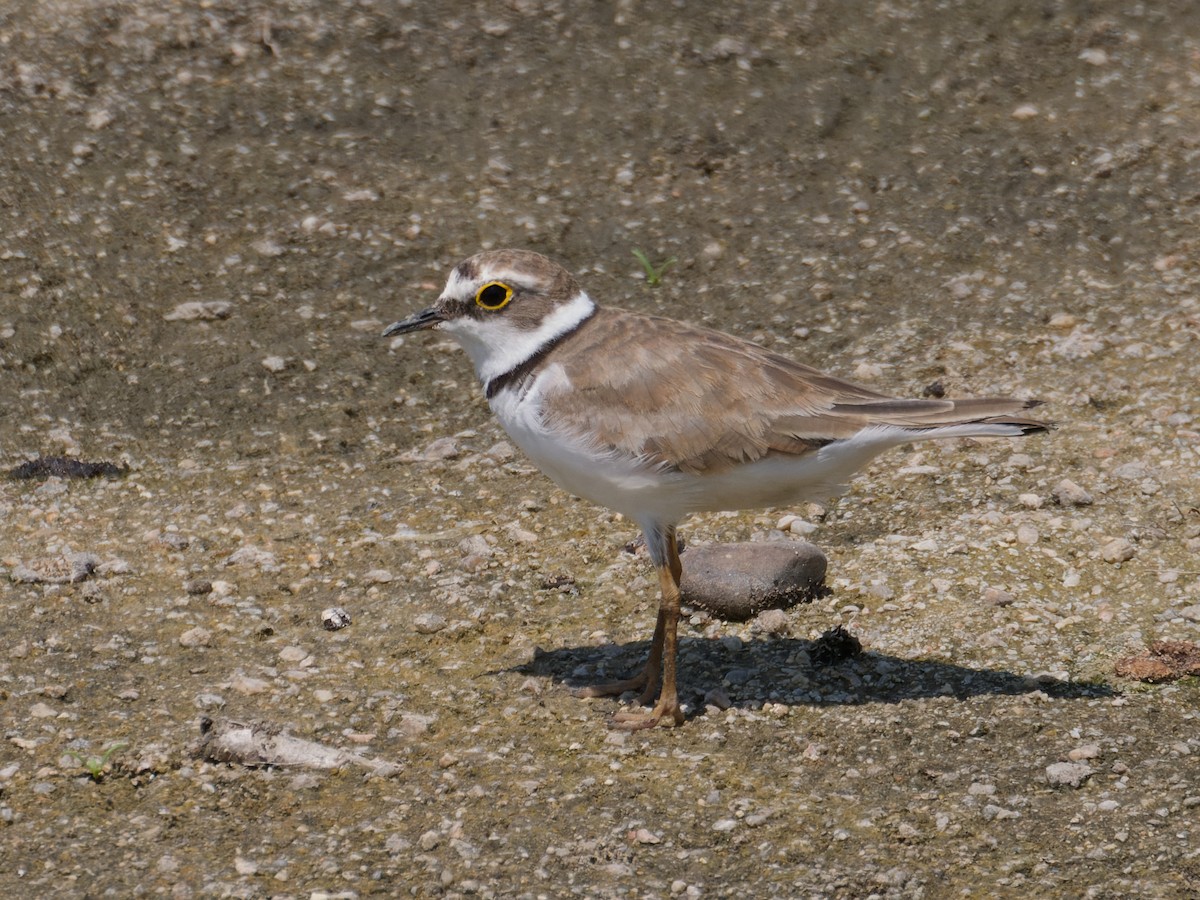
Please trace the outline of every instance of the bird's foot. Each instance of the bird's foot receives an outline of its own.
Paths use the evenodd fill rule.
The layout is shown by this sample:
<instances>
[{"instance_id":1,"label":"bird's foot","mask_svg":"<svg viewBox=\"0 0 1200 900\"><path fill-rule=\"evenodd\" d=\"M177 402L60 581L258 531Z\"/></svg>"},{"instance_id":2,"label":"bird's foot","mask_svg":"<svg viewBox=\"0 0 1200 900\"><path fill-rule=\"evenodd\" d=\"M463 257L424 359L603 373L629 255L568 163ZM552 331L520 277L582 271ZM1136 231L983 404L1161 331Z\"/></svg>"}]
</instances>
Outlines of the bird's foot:
<instances>
[{"instance_id":1,"label":"bird's foot","mask_svg":"<svg viewBox=\"0 0 1200 900\"><path fill-rule=\"evenodd\" d=\"M644 704L649 702L658 691L659 686L656 679L651 679L646 668L636 675L628 679L591 685L578 689L574 692L576 696L586 698L619 696L630 691L640 691L639 702Z\"/></svg>"},{"instance_id":2,"label":"bird's foot","mask_svg":"<svg viewBox=\"0 0 1200 900\"><path fill-rule=\"evenodd\" d=\"M612 718L610 723L613 728L626 731L638 731L661 725L671 727L677 727L684 724L685 717L676 699L661 698L652 710L623 710L616 713Z\"/></svg>"}]
</instances>

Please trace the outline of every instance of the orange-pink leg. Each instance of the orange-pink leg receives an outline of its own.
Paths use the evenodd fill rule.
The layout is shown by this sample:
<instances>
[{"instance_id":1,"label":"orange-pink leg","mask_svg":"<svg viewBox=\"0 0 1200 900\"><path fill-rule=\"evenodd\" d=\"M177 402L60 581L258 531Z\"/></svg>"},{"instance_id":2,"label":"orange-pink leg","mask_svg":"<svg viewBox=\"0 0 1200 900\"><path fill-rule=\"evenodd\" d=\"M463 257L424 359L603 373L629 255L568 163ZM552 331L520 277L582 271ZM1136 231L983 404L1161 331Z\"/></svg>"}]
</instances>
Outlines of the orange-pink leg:
<instances>
[{"instance_id":1,"label":"orange-pink leg","mask_svg":"<svg viewBox=\"0 0 1200 900\"><path fill-rule=\"evenodd\" d=\"M684 724L684 715L678 703L676 677L678 648L677 635L681 599L680 584L682 569L673 532L666 541L667 558L665 564L659 567L661 598L654 639L647 664L641 675L629 681L645 680L640 702L647 703L654 697L654 688L659 688L657 702L651 711L620 711L614 717L612 723L614 727L632 731L653 727L660 724L675 726ZM658 671L661 670L661 685L656 684Z\"/></svg>"},{"instance_id":2,"label":"orange-pink leg","mask_svg":"<svg viewBox=\"0 0 1200 900\"><path fill-rule=\"evenodd\" d=\"M640 691L639 702L644 704L650 702L657 694L661 683L665 614L661 604L649 655L645 664L638 674L627 679L587 686L576 691L577 696L585 697L618 696L629 691Z\"/></svg>"}]
</instances>

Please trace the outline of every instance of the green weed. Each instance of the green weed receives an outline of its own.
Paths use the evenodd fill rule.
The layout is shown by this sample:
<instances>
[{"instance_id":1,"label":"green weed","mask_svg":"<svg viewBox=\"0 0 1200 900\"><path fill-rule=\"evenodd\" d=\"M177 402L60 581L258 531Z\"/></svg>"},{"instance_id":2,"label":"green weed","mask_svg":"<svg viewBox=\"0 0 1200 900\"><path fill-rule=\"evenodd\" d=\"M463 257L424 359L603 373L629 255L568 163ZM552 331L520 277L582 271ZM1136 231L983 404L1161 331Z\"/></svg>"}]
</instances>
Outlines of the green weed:
<instances>
[{"instance_id":1,"label":"green weed","mask_svg":"<svg viewBox=\"0 0 1200 900\"><path fill-rule=\"evenodd\" d=\"M646 282L653 287L660 284L667 269L677 262L677 257L669 257L657 266L651 263L646 253L639 249L634 249L632 253L642 265L645 275Z\"/></svg>"}]
</instances>

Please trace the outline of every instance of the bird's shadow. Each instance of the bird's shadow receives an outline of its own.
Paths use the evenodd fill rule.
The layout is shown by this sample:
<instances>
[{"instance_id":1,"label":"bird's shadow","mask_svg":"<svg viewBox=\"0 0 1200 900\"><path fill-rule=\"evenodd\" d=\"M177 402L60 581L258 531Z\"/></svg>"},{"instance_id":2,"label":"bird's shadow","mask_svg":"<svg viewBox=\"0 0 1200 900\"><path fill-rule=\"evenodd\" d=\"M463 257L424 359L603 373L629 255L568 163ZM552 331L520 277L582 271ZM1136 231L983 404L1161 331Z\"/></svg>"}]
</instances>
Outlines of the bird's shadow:
<instances>
[{"instance_id":1,"label":"bird's shadow","mask_svg":"<svg viewBox=\"0 0 1200 900\"><path fill-rule=\"evenodd\" d=\"M874 703L895 704L905 700L950 697L960 700L987 695L1019 695L1040 692L1057 699L1091 699L1117 696L1119 692L1104 683L1063 681L1046 675L1021 675L1005 670L969 667L928 659L906 659L868 650L851 655L829 654L828 635L813 640L766 636L736 645L720 638L685 638L680 641L679 667L680 699L697 715L713 688L719 688L734 706L750 707L773 701L795 706L857 705ZM537 650L532 660L504 671L549 678L572 688L623 678L640 670L650 646L647 641L615 645L565 647L547 651Z\"/></svg>"}]
</instances>

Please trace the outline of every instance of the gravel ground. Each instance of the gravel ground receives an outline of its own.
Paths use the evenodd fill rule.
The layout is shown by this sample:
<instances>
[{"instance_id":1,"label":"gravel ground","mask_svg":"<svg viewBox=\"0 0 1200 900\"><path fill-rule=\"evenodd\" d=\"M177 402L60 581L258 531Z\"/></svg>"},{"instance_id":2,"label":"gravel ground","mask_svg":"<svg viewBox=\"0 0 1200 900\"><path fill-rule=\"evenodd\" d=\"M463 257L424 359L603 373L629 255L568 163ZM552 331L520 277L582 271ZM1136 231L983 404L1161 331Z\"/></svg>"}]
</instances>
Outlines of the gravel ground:
<instances>
[{"instance_id":1,"label":"gravel ground","mask_svg":"<svg viewBox=\"0 0 1200 900\"><path fill-rule=\"evenodd\" d=\"M1115 663L1157 640L1200 641L1199 268L1200 6L1177 2L604 3L128 2L47 2L0 8L0 468L51 455L113 465L106 475L0 480L0 892L7 896L1050 897L1194 897L1200 894L1200 696L1195 677L1150 686L1116 676ZM616 702L573 698L569 685L632 668L645 648L658 602L652 571L625 548L634 526L557 490L504 441L460 352L435 334L385 342L381 327L431 302L452 263L486 246L535 248L565 263L600 300L710 324L891 392L1039 396L1061 428L1048 437L901 449L873 466L846 497L828 507L694 518L683 528L689 542L811 538L829 555L828 597L740 624L693 616L682 631L685 728L627 735L606 727ZM265 721L299 738L398 765L398 774L205 761L194 752L202 718ZM864 654L829 666L812 661L813 638L839 624L863 641ZM678 260L653 288L632 250ZM346 610L347 628L322 628L328 607Z\"/></svg>"}]
</instances>

